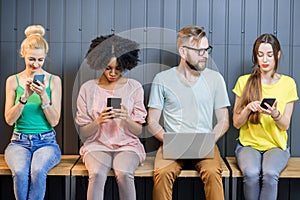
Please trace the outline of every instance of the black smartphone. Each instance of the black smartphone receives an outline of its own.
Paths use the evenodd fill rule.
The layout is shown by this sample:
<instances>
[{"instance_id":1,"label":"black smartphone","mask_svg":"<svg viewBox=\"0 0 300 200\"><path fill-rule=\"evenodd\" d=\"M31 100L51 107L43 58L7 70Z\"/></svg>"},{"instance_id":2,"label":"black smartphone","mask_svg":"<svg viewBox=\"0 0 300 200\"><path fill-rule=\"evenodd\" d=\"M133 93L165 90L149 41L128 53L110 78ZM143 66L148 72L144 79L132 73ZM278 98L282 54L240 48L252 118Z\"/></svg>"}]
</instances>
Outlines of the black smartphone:
<instances>
[{"instance_id":1,"label":"black smartphone","mask_svg":"<svg viewBox=\"0 0 300 200\"><path fill-rule=\"evenodd\" d=\"M34 74L33 83L35 84L39 86L41 85L37 82L37 80L41 82L43 82L44 78L44 74L36 74L35 76Z\"/></svg>"},{"instance_id":2,"label":"black smartphone","mask_svg":"<svg viewBox=\"0 0 300 200\"><path fill-rule=\"evenodd\" d=\"M115 97L111 97L107 98L107 107L113 107L113 109L121 109L121 98Z\"/></svg>"},{"instance_id":3,"label":"black smartphone","mask_svg":"<svg viewBox=\"0 0 300 200\"><path fill-rule=\"evenodd\" d=\"M274 106L273 105L276 100L276 98L264 98L261 103L260 106L265 109L269 109L268 108L264 103L266 103L270 105L270 106Z\"/></svg>"}]
</instances>

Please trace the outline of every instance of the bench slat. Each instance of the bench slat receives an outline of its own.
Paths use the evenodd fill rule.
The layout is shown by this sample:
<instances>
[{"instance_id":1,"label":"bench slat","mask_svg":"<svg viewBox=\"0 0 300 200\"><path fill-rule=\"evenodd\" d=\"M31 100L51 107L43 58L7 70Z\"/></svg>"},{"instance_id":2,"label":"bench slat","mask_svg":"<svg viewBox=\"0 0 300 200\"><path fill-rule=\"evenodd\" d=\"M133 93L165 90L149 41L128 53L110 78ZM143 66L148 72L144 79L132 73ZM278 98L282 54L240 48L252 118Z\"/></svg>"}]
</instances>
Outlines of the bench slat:
<instances>
[{"instance_id":1,"label":"bench slat","mask_svg":"<svg viewBox=\"0 0 300 200\"><path fill-rule=\"evenodd\" d=\"M135 172L135 176L138 177L151 177L153 176L154 162L154 157L147 157L142 166L139 166ZM75 165L72 169L71 175L74 176L88 176L88 171L85 166L81 158ZM195 170L182 170L180 175L178 176L181 177L197 177L199 176L197 171ZM228 177L230 176L230 172L226 165L224 161L222 159L222 170L223 168L222 176L224 177ZM112 170L111 170L108 176L114 176L114 174Z\"/></svg>"},{"instance_id":2,"label":"bench slat","mask_svg":"<svg viewBox=\"0 0 300 200\"><path fill-rule=\"evenodd\" d=\"M238 166L237 167L236 158L234 157L226 157L226 161L227 161L229 165L229 169L231 169L232 175L232 177L243 177L243 176Z\"/></svg>"},{"instance_id":3,"label":"bench slat","mask_svg":"<svg viewBox=\"0 0 300 200\"><path fill-rule=\"evenodd\" d=\"M281 172L280 177L281 178L300 178L300 157L291 157L289 160L287 165L285 169ZM236 158L234 157L226 157L226 159L232 171L232 177L243 177L242 173L239 168L236 162Z\"/></svg>"},{"instance_id":4,"label":"bench slat","mask_svg":"<svg viewBox=\"0 0 300 200\"><path fill-rule=\"evenodd\" d=\"M71 174L71 170L72 168L75 164L80 158L80 156L78 155L62 155L60 163L53 168L48 172L48 175L55 176L70 176Z\"/></svg>"},{"instance_id":5,"label":"bench slat","mask_svg":"<svg viewBox=\"0 0 300 200\"><path fill-rule=\"evenodd\" d=\"M11 175L11 172L7 165L5 161L4 156L3 154L0 154L0 175Z\"/></svg>"},{"instance_id":6,"label":"bench slat","mask_svg":"<svg viewBox=\"0 0 300 200\"><path fill-rule=\"evenodd\" d=\"M60 163L54 167L54 168L49 171L48 175L53 176L70 176L71 174L71 170L75 163L79 160L80 156L78 155L62 155ZM3 154L0 154L0 175L11 175L11 172L6 163Z\"/></svg>"}]
</instances>

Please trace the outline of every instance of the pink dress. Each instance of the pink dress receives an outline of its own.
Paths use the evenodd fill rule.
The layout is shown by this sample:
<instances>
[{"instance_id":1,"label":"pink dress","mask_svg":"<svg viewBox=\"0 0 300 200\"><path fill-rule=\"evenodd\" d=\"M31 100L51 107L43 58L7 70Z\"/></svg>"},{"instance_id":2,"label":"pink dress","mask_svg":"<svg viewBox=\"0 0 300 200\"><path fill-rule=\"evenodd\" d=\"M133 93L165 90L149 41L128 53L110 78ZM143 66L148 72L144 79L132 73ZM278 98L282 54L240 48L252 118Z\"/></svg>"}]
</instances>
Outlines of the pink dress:
<instances>
[{"instance_id":1,"label":"pink dress","mask_svg":"<svg viewBox=\"0 0 300 200\"><path fill-rule=\"evenodd\" d=\"M144 92L141 84L135 80L129 78L127 82L124 86L115 90L107 90L100 87L96 82L98 80L91 80L84 83L80 89L77 101L77 112L75 121L79 126L83 126L92 123L100 114L102 110L106 107L107 101L107 97L118 97L122 98L122 104L126 106L128 110L129 116L132 120L141 124L145 122L145 118L147 113L144 104ZM96 151L114 152L127 151L131 151L136 153L140 159L140 164L144 161L146 156L144 148L139 139L136 135L129 131L124 122L120 119L114 119L110 122L99 125L99 129L95 134L85 139L84 143L80 150L80 155L85 156L87 152Z\"/></svg>"}]
</instances>

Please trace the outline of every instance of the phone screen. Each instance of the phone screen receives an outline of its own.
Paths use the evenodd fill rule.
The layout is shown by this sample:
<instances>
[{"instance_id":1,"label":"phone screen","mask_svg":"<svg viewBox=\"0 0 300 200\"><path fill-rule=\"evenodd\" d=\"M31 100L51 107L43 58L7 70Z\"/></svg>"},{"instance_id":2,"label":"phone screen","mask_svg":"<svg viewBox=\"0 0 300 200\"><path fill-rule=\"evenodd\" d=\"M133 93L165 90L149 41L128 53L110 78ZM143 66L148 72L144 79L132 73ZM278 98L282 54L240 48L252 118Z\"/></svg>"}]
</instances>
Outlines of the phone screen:
<instances>
[{"instance_id":1,"label":"phone screen","mask_svg":"<svg viewBox=\"0 0 300 200\"><path fill-rule=\"evenodd\" d=\"M270 105L271 106L273 106L274 102L275 102L276 98L264 98L261 103L260 106L265 109L269 109L268 108L264 103L266 103Z\"/></svg>"},{"instance_id":2,"label":"phone screen","mask_svg":"<svg viewBox=\"0 0 300 200\"><path fill-rule=\"evenodd\" d=\"M121 98L114 97L110 97L108 98L107 99L107 107L113 107L115 109L121 109L121 104L120 106L121 102Z\"/></svg>"},{"instance_id":3,"label":"phone screen","mask_svg":"<svg viewBox=\"0 0 300 200\"><path fill-rule=\"evenodd\" d=\"M33 82L34 84L39 85L39 82L38 84L37 80L41 82L43 82L44 78L44 74L36 74L35 76L34 74Z\"/></svg>"}]
</instances>

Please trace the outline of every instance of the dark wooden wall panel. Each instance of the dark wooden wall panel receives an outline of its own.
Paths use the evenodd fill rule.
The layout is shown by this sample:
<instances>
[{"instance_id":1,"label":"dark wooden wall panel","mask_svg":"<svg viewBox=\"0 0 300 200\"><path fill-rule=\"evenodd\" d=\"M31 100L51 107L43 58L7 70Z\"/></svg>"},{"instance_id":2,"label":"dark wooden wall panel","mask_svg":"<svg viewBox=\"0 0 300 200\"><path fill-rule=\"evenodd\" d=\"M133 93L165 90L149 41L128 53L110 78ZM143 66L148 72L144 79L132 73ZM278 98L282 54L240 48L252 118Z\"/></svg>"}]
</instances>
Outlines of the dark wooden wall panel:
<instances>
[{"instance_id":1,"label":"dark wooden wall panel","mask_svg":"<svg viewBox=\"0 0 300 200\"><path fill-rule=\"evenodd\" d=\"M259 1L259 8L261 12L259 13L260 21L260 32L263 33L269 32L273 33L277 21L276 20L275 16L277 16L277 5L275 5L275 1L273 0L262 0L264 1Z\"/></svg>"},{"instance_id":2,"label":"dark wooden wall panel","mask_svg":"<svg viewBox=\"0 0 300 200\"><path fill-rule=\"evenodd\" d=\"M63 44L65 37L65 25L64 21L65 15L65 5L64 1L58 0L48 0L48 4L47 13L49 17L48 16L47 22L48 26L47 27L49 31L49 32L48 36L49 40L48 42L57 43ZM61 50L59 51L63 51L63 46L61 46ZM50 51L52 47L50 44Z\"/></svg>"},{"instance_id":3,"label":"dark wooden wall panel","mask_svg":"<svg viewBox=\"0 0 300 200\"><path fill-rule=\"evenodd\" d=\"M292 23L286 23L290 21L292 16L291 17L292 12L290 10L292 5L291 1L282 0L278 0L278 4L277 6L278 12L277 10L278 16L275 18L277 18L276 33L280 41L281 45L285 46L290 44L292 35L291 33L291 29L293 25Z\"/></svg>"},{"instance_id":4,"label":"dark wooden wall panel","mask_svg":"<svg viewBox=\"0 0 300 200\"><path fill-rule=\"evenodd\" d=\"M82 13L81 21L82 25L81 26L82 32L81 41L85 43L89 43L93 37L94 38L97 34L97 27L98 29L97 22L98 18L97 17L99 13L96 11L98 11L98 7L99 5L97 0L89 0L82 3L81 11ZM82 50L86 53L85 48Z\"/></svg>"},{"instance_id":5,"label":"dark wooden wall panel","mask_svg":"<svg viewBox=\"0 0 300 200\"><path fill-rule=\"evenodd\" d=\"M211 23L210 25L212 18L211 20L211 15L210 15L212 7L212 1L208 0L205 0L201 1L197 1L195 2L196 6L195 15L195 22L197 25L205 27L206 31L209 35L211 28Z\"/></svg>"}]
</instances>

